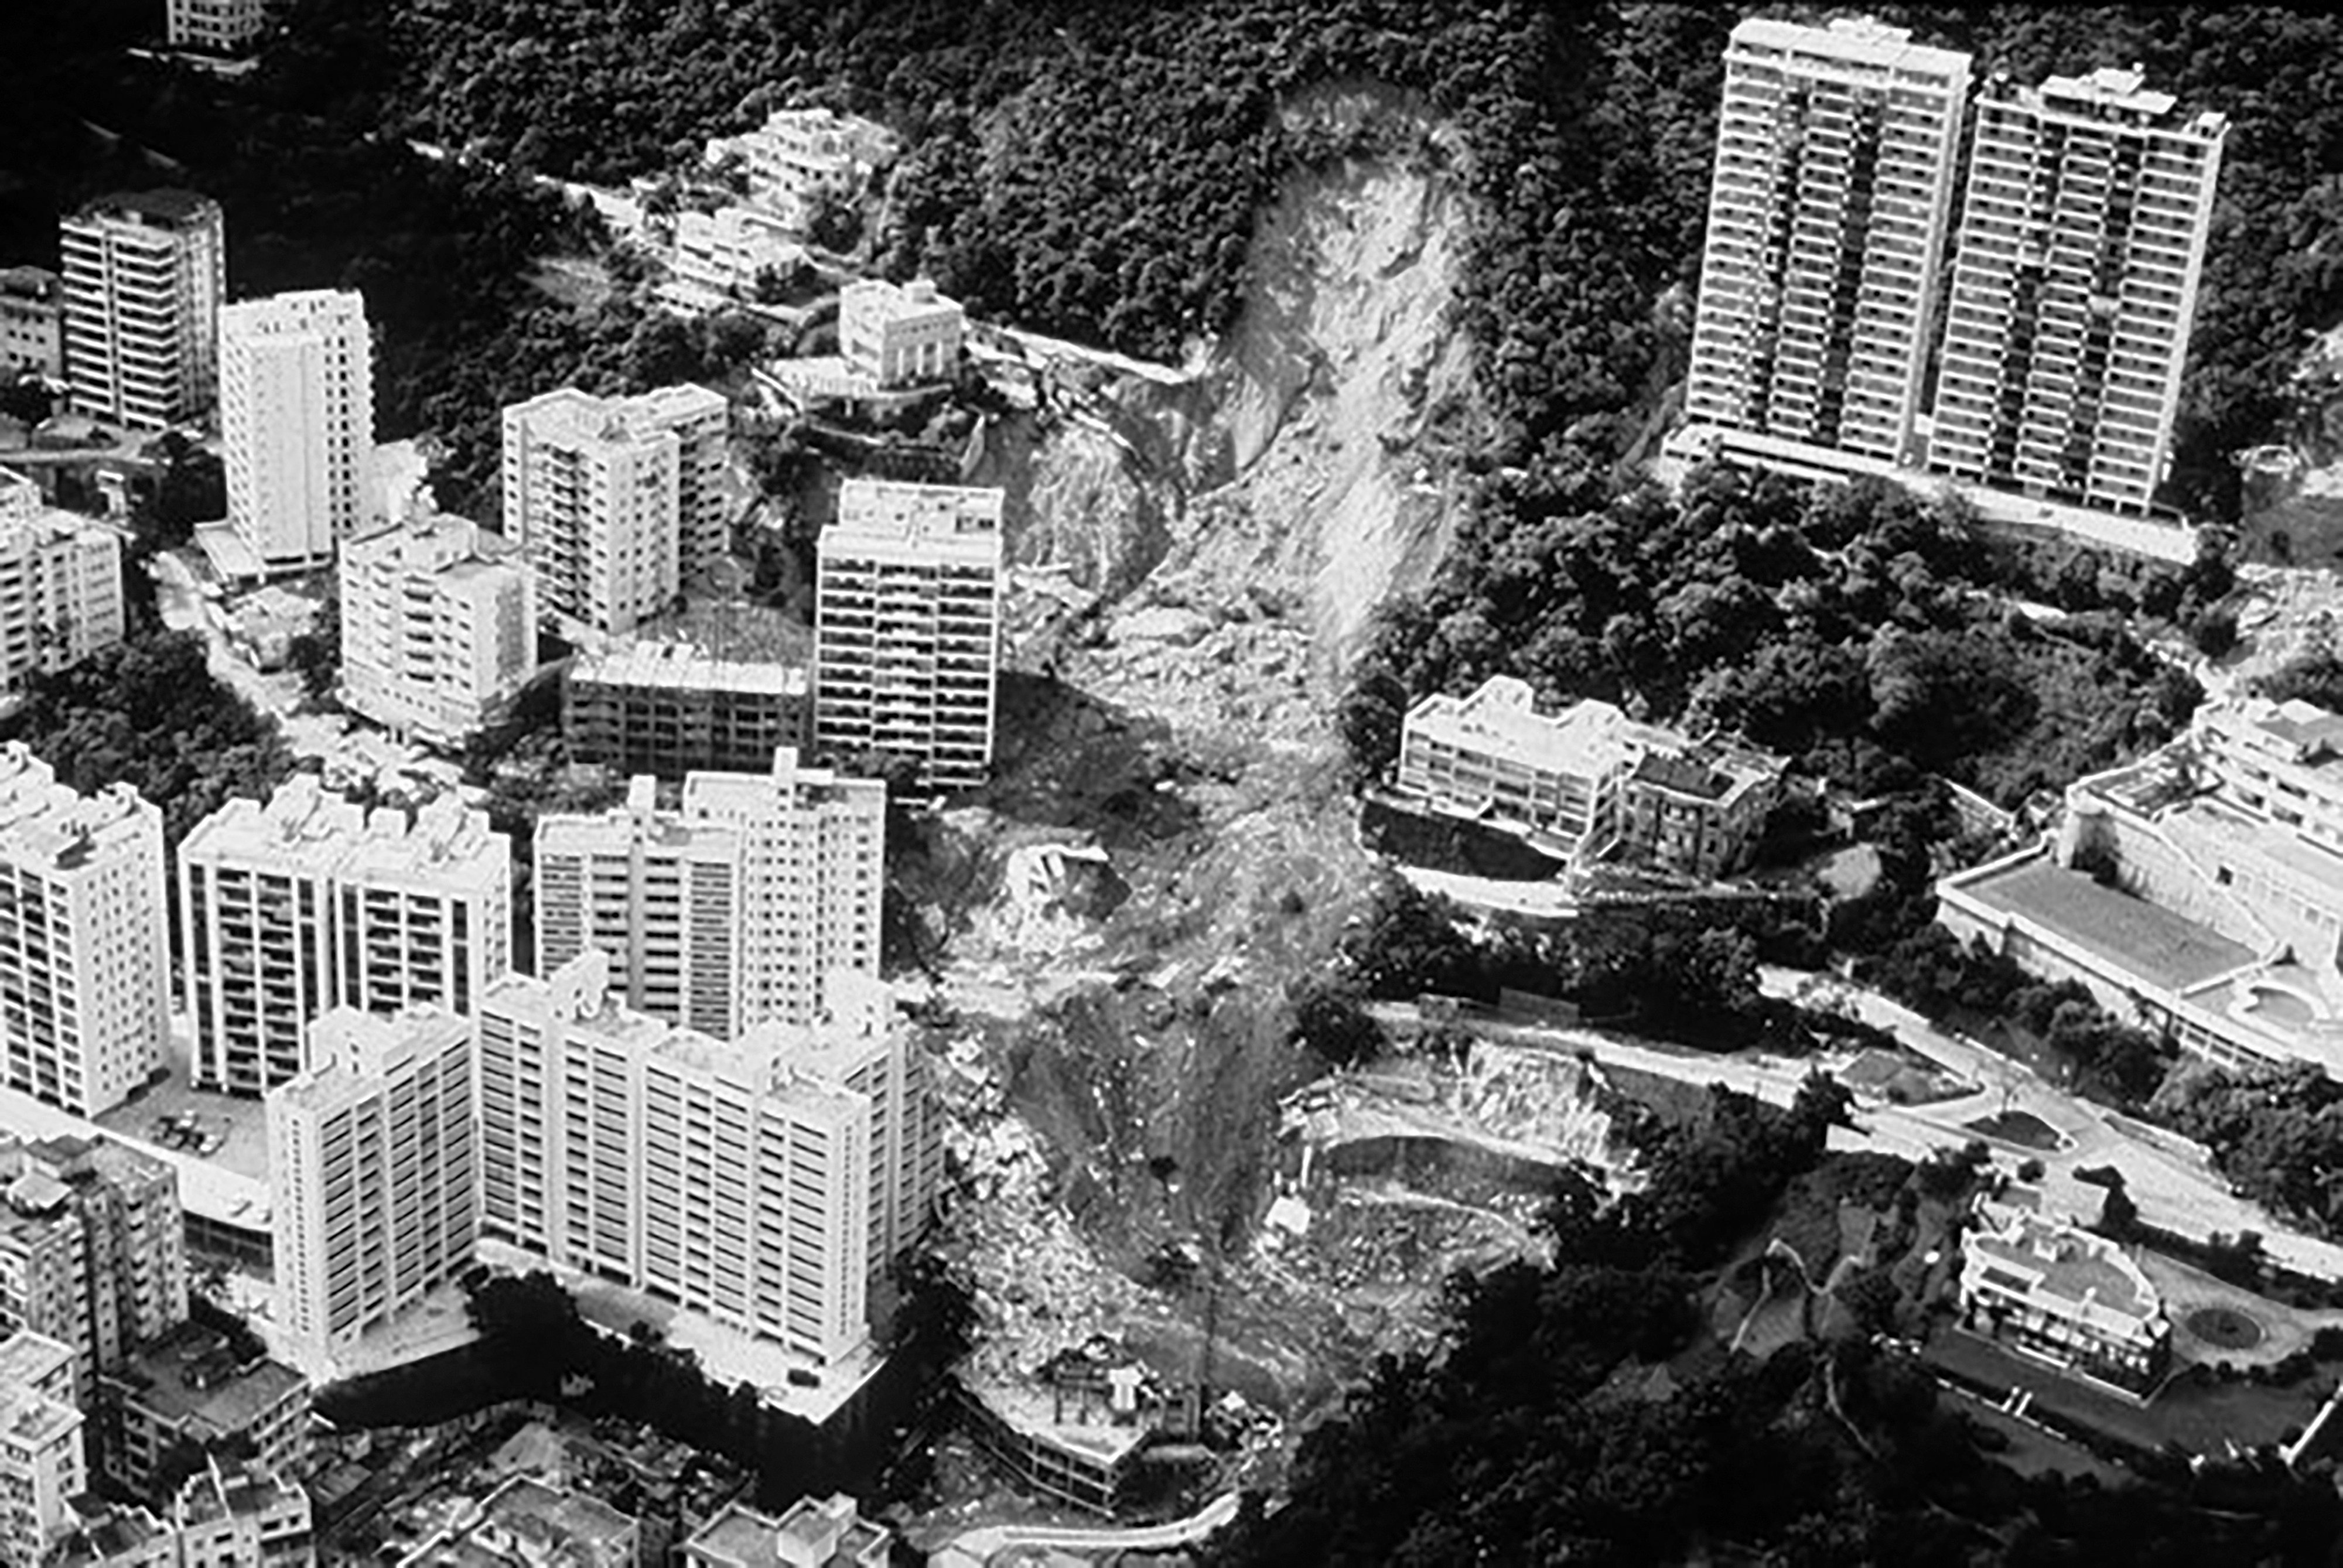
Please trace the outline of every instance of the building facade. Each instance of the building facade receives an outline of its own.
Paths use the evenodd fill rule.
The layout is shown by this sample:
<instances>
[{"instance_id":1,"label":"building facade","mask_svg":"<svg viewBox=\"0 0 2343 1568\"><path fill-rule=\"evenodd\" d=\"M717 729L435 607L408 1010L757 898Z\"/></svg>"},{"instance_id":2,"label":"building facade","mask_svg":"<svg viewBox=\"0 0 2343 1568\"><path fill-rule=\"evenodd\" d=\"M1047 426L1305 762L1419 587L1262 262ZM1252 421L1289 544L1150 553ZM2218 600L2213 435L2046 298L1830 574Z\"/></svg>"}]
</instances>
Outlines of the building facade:
<instances>
[{"instance_id":1,"label":"building facade","mask_svg":"<svg viewBox=\"0 0 2343 1568\"><path fill-rule=\"evenodd\" d=\"M311 1068L266 1095L277 1322L297 1340L327 1352L396 1315L470 1265L478 1233L478 1161L469 1019L427 1006L387 1019L346 1007L327 1012L312 1025Z\"/></svg>"},{"instance_id":2,"label":"building facade","mask_svg":"<svg viewBox=\"0 0 2343 1568\"><path fill-rule=\"evenodd\" d=\"M654 779L638 777L624 807L596 816L550 814L539 819L535 841L537 951L539 967L550 970L591 948L609 956L614 989L629 1008L726 1040L767 1019L802 1024L818 1016L827 979L835 973L877 976L886 812L885 785L799 766L795 750L782 747L762 774L693 772L685 780L678 810L660 809Z\"/></svg>"},{"instance_id":3,"label":"building facade","mask_svg":"<svg viewBox=\"0 0 2343 1568\"><path fill-rule=\"evenodd\" d=\"M534 583L537 611L551 624L616 637L672 606L685 579L719 560L728 545L729 507L724 483L728 407L720 394L686 384L628 398L603 398L568 387L505 409L503 419L503 532L522 548Z\"/></svg>"},{"instance_id":4,"label":"building facade","mask_svg":"<svg viewBox=\"0 0 2343 1568\"><path fill-rule=\"evenodd\" d=\"M94 418L137 428L161 429L206 415L216 402L218 377L217 315L224 297L224 225L217 203L186 191L158 190L99 197L60 223L67 379L75 409Z\"/></svg>"},{"instance_id":5,"label":"building facade","mask_svg":"<svg viewBox=\"0 0 2343 1568\"><path fill-rule=\"evenodd\" d=\"M360 530L375 508L370 475L374 432L372 346L363 299L354 291L317 289L225 306L218 311L220 421L230 526L266 575L303 570L330 562L337 542Z\"/></svg>"},{"instance_id":6,"label":"building facade","mask_svg":"<svg viewBox=\"0 0 2343 1568\"><path fill-rule=\"evenodd\" d=\"M64 371L63 286L58 274L35 266L0 267L0 382L12 382L24 376L36 376L48 380L61 380Z\"/></svg>"},{"instance_id":7,"label":"building facade","mask_svg":"<svg viewBox=\"0 0 2343 1568\"><path fill-rule=\"evenodd\" d=\"M958 303L940 295L931 281L921 278L901 286L878 279L859 279L840 289L839 346L849 370L869 377L879 388L890 389L950 381L959 369L965 328L964 312Z\"/></svg>"},{"instance_id":8,"label":"building facade","mask_svg":"<svg viewBox=\"0 0 2343 1568\"><path fill-rule=\"evenodd\" d=\"M1980 95L1946 311L1929 451L1930 467L1958 479L2075 505L2145 514L2165 474L2209 230L2227 123L2219 115L2181 113L2171 95L2147 90L2138 71L2103 70L2026 87L1996 77Z\"/></svg>"},{"instance_id":9,"label":"building facade","mask_svg":"<svg viewBox=\"0 0 2343 1568\"><path fill-rule=\"evenodd\" d=\"M942 789L976 788L988 777L993 745L1003 551L1001 490L899 483L856 477L841 486L837 518L819 536L815 729L817 748L830 758L881 750L915 763L928 786Z\"/></svg>"},{"instance_id":10,"label":"building facade","mask_svg":"<svg viewBox=\"0 0 2343 1568\"><path fill-rule=\"evenodd\" d=\"M396 1561L400 1568L639 1568L661 1561L655 1553L647 1553L640 1522L595 1496L524 1475L508 1477L478 1503L466 1503L446 1527Z\"/></svg>"},{"instance_id":11,"label":"building facade","mask_svg":"<svg viewBox=\"0 0 2343 1568\"><path fill-rule=\"evenodd\" d=\"M67 1502L87 1491L89 1483L82 1433L83 1416L73 1406L32 1388L0 1384L0 1568L42 1568L53 1546L70 1533L74 1520Z\"/></svg>"},{"instance_id":12,"label":"building facade","mask_svg":"<svg viewBox=\"0 0 2343 1568\"><path fill-rule=\"evenodd\" d=\"M714 658L689 645L636 642L578 654L566 675L563 691L563 739L572 759L613 768L630 777L642 773L677 779L691 769L763 770L779 748L807 749L812 738L809 671L801 666Z\"/></svg>"},{"instance_id":13,"label":"building facade","mask_svg":"<svg viewBox=\"0 0 2343 1568\"><path fill-rule=\"evenodd\" d=\"M166 40L171 47L228 55L243 53L261 34L266 24L267 0L166 0Z\"/></svg>"},{"instance_id":14,"label":"building facade","mask_svg":"<svg viewBox=\"0 0 2343 1568\"><path fill-rule=\"evenodd\" d=\"M590 950L540 980L513 974L490 990L478 1016L484 1233L567 1267L616 1281L828 1365L858 1352L866 1343L870 1105L862 1096L798 1076L771 1056L667 1025L614 1003L606 956Z\"/></svg>"},{"instance_id":15,"label":"building facade","mask_svg":"<svg viewBox=\"0 0 2343 1568\"><path fill-rule=\"evenodd\" d=\"M282 784L266 808L250 799L234 799L193 829L179 849L183 962L196 1038L193 1079L200 1086L256 1096L305 1070L307 1023L337 1005L386 1014L428 1002L468 1012L490 981L510 967L511 854L507 838L453 796L437 797L413 818L392 807L367 811L321 789L316 775L300 774Z\"/></svg>"},{"instance_id":16,"label":"building facade","mask_svg":"<svg viewBox=\"0 0 2343 1568\"><path fill-rule=\"evenodd\" d=\"M59 1138L0 1142L0 1321L69 1345L75 1352L75 1402L86 1403L96 1376L124 1365L136 1347L169 1331L186 1317L188 1291L185 1231L176 1173L168 1165L107 1139Z\"/></svg>"},{"instance_id":17,"label":"building facade","mask_svg":"<svg viewBox=\"0 0 2343 1568\"><path fill-rule=\"evenodd\" d=\"M687 821L658 806L655 780L646 777L633 779L624 806L596 815L549 813L538 819L533 843L536 964L548 974L590 950L608 957L613 998L632 1010L725 1040L739 1029L738 966L743 943L743 858L739 833L727 825Z\"/></svg>"},{"instance_id":18,"label":"building facade","mask_svg":"<svg viewBox=\"0 0 2343 1568\"><path fill-rule=\"evenodd\" d=\"M317 1560L310 1500L301 1486L264 1467L236 1462L225 1463L216 1455L183 1486L161 1516L143 1505L117 1503L79 1508L73 1534L58 1547L49 1568L311 1568Z\"/></svg>"},{"instance_id":19,"label":"building facade","mask_svg":"<svg viewBox=\"0 0 2343 1568\"><path fill-rule=\"evenodd\" d=\"M1467 818L1519 834L1534 846L1574 865L1616 855L1691 876L1715 877L1737 869L1754 849L1787 767L1783 759L1718 738L1696 739L1629 719L1612 704L1586 699L1554 716L1537 715L1530 686L1513 677L1493 677L1468 697L1436 694L1418 701L1405 716L1393 789L1443 814Z\"/></svg>"},{"instance_id":20,"label":"building facade","mask_svg":"<svg viewBox=\"0 0 2343 1568\"><path fill-rule=\"evenodd\" d=\"M0 517L0 692L18 690L32 675L59 671L123 640L126 624L120 539L115 532L71 513L38 508L24 517Z\"/></svg>"},{"instance_id":21,"label":"building facade","mask_svg":"<svg viewBox=\"0 0 2343 1568\"><path fill-rule=\"evenodd\" d=\"M529 578L518 552L495 534L457 517L419 513L343 540L337 568L342 636L343 700L347 707L399 734L447 746L457 743L500 712L536 668L537 621Z\"/></svg>"},{"instance_id":22,"label":"building facade","mask_svg":"<svg viewBox=\"0 0 2343 1568\"><path fill-rule=\"evenodd\" d=\"M778 216L793 232L802 233L809 226L818 203L828 197L852 197L864 189L873 173L893 158L897 144L893 133L875 122L820 107L775 110L760 127L735 136L710 139L706 153L710 165L736 164L750 203Z\"/></svg>"},{"instance_id":23,"label":"building facade","mask_svg":"<svg viewBox=\"0 0 2343 1568\"><path fill-rule=\"evenodd\" d=\"M0 743L0 1083L79 1115L96 1116L143 1086L161 1065L167 1028L169 972L160 812L126 784L114 784L90 798L57 782L49 766L16 742Z\"/></svg>"},{"instance_id":24,"label":"building facade","mask_svg":"<svg viewBox=\"0 0 2343 1568\"><path fill-rule=\"evenodd\" d=\"M1725 84L1685 403L1687 423L1711 430L1717 450L1779 467L1827 473L1912 460L1970 76L1968 55L1912 44L1907 31L1847 19L1820 28L1754 17L1735 27L1725 58Z\"/></svg>"},{"instance_id":25,"label":"building facade","mask_svg":"<svg viewBox=\"0 0 2343 1568\"><path fill-rule=\"evenodd\" d=\"M709 308L729 300L756 300L766 279L786 284L809 258L793 228L777 215L751 206L728 204L711 214L688 210L677 213L670 267L677 303L690 308Z\"/></svg>"}]
</instances>

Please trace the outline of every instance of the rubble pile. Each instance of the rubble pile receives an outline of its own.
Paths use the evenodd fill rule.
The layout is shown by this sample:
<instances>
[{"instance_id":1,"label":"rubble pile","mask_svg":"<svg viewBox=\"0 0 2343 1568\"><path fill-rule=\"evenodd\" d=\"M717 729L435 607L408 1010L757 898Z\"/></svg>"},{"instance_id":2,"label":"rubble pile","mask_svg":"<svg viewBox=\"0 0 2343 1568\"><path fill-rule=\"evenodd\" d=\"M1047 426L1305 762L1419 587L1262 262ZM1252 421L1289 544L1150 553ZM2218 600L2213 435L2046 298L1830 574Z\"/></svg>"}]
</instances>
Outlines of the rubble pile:
<instances>
[{"instance_id":1,"label":"rubble pile","mask_svg":"<svg viewBox=\"0 0 2343 1568\"><path fill-rule=\"evenodd\" d=\"M1039 1140L1021 1118L1011 1114L982 1127L955 1120L947 1126L947 1151L965 1178L949 1225L966 1267L980 1324L970 1362L980 1380L1029 1381L1060 1355L1081 1350L1096 1339L1119 1340L1124 1321L1144 1300L1140 1287L1100 1262L1062 1208L1049 1198L1047 1163Z\"/></svg>"}]
</instances>

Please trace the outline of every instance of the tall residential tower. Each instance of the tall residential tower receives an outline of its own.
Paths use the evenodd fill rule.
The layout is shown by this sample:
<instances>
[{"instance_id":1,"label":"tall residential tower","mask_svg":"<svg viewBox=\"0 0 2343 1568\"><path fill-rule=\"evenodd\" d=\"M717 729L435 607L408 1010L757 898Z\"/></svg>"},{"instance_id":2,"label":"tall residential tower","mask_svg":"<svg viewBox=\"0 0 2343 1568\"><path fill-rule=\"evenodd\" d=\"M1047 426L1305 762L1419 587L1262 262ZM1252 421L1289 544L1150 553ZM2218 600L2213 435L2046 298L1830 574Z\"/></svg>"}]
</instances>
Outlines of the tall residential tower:
<instances>
[{"instance_id":1,"label":"tall residential tower","mask_svg":"<svg viewBox=\"0 0 2343 1568\"><path fill-rule=\"evenodd\" d=\"M256 560L258 575L301 570L331 561L337 541L357 530L372 510L367 472L374 437L371 341L362 297L352 291L319 290L282 295L224 307L219 310L220 417L230 527Z\"/></svg>"},{"instance_id":2,"label":"tall residential tower","mask_svg":"<svg viewBox=\"0 0 2343 1568\"><path fill-rule=\"evenodd\" d=\"M1910 460L1933 326L1932 311L1950 217L1971 60L1965 54L1912 44L1907 32L1864 20L1839 20L1824 28L1755 17L1735 26L1725 58L1725 82L1685 406L1686 423L1708 430L1719 453L1810 473L1875 471Z\"/></svg>"},{"instance_id":3,"label":"tall residential tower","mask_svg":"<svg viewBox=\"0 0 2343 1568\"><path fill-rule=\"evenodd\" d=\"M163 428L208 413L216 401L218 370L216 318L225 287L224 222L220 206L208 198L181 190L158 190L102 196L60 222L64 284L66 376L76 411L136 428Z\"/></svg>"},{"instance_id":4,"label":"tall residential tower","mask_svg":"<svg viewBox=\"0 0 2343 1568\"><path fill-rule=\"evenodd\" d=\"M1957 479L2080 506L2144 514L2165 474L2206 250L2227 125L2221 115L2181 112L2171 95L2145 89L2139 71L2106 70L2025 88L1996 76L1980 95L1947 306L1928 456L1931 467Z\"/></svg>"}]
</instances>

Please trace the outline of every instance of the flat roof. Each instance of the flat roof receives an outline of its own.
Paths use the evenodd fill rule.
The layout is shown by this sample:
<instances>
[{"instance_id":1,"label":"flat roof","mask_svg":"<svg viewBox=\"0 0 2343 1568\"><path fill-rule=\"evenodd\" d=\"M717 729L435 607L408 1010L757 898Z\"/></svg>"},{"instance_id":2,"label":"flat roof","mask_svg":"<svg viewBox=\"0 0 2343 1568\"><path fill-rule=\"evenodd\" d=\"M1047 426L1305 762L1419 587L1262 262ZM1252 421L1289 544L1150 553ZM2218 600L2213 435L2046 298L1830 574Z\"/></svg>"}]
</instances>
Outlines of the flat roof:
<instances>
[{"instance_id":1,"label":"flat roof","mask_svg":"<svg viewBox=\"0 0 2343 1568\"><path fill-rule=\"evenodd\" d=\"M197 1368L226 1354L227 1342L220 1332L189 1322L131 1356L117 1379L136 1391L135 1402L166 1420L176 1422L197 1418L225 1435L240 1431L307 1384L297 1370L266 1357L238 1374L199 1386L191 1377Z\"/></svg>"},{"instance_id":2,"label":"flat roof","mask_svg":"<svg viewBox=\"0 0 2343 1568\"><path fill-rule=\"evenodd\" d=\"M579 654L569 668L568 679L581 684L690 691L722 691L804 698L809 691L809 671L803 664L718 658L692 643L640 641Z\"/></svg>"},{"instance_id":3,"label":"flat roof","mask_svg":"<svg viewBox=\"0 0 2343 1568\"><path fill-rule=\"evenodd\" d=\"M1961 890L1990 910L2036 921L2070 942L2177 994L2251 965L2258 956L2252 950L2209 927L2133 896L2103 887L2088 876L2036 857L2011 864L1960 886Z\"/></svg>"},{"instance_id":4,"label":"flat roof","mask_svg":"<svg viewBox=\"0 0 2343 1568\"><path fill-rule=\"evenodd\" d=\"M1433 694L1417 701L1405 715L1404 731L1545 770L1591 777L1607 773L1629 761L1627 724L1619 708L1597 699L1581 700L1554 714L1537 714L1531 688L1517 678L1494 676L1468 695Z\"/></svg>"},{"instance_id":5,"label":"flat roof","mask_svg":"<svg viewBox=\"0 0 2343 1568\"><path fill-rule=\"evenodd\" d=\"M183 1212L217 1225L266 1236L272 1231L271 1193L266 1181L73 1115L15 1090L0 1087L0 1132L17 1131L34 1137L65 1135L109 1139L172 1170L176 1174ZM108 1114L134 1121L155 1109L151 1097L136 1107L116 1107Z\"/></svg>"},{"instance_id":6,"label":"flat roof","mask_svg":"<svg viewBox=\"0 0 2343 1568\"><path fill-rule=\"evenodd\" d=\"M778 1531L778 1521L735 1499L700 1526L688 1540L688 1545L743 1564L758 1564L775 1556L773 1549Z\"/></svg>"},{"instance_id":7,"label":"flat roof","mask_svg":"<svg viewBox=\"0 0 2343 1568\"><path fill-rule=\"evenodd\" d=\"M38 1446L62 1439L79 1427L83 1418L76 1409L28 1388L0 1385L0 1435L28 1446Z\"/></svg>"},{"instance_id":8,"label":"flat roof","mask_svg":"<svg viewBox=\"0 0 2343 1568\"><path fill-rule=\"evenodd\" d=\"M156 188L139 191L112 193L96 197L78 210L75 216L82 219L123 216L138 217L174 225L219 214L220 208L214 199L182 188Z\"/></svg>"},{"instance_id":9,"label":"flat roof","mask_svg":"<svg viewBox=\"0 0 2343 1568\"><path fill-rule=\"evenodd\" d=\"M76 1354L71 1346L25 1328L0 1336L0 1389L26 1389L73 1366Z\"/></svg>"},{"instance_id":10,"label":"flat roof","mask_svg":"<svg viewBox=\"0 0 2343 1568\"><path fill-rule=\"evenodd\" d=\"M1912 42L1909 29L1887 25L1869 17L1841 18L1821 27L1766 17L1750 17L1737 25L1731 35L1733 45L1775 48L1848 63L1942 75L1966 75L1973 59L1966 53Z\"/></svg>"}]
</instances>

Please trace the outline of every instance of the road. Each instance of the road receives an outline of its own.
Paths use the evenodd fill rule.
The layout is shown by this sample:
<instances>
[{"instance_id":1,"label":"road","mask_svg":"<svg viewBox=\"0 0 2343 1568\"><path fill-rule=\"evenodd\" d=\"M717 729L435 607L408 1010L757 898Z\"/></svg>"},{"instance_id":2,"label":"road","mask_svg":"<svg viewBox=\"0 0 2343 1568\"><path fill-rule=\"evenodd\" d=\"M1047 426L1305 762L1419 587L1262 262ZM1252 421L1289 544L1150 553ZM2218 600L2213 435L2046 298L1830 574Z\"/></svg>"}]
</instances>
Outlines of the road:
<instances>
[{"instance_id":1,"label":"road","mask_svg":"<svg viewBox=\"0 0 2343 1568\"><path fill-rule=\"evenodd\" d=\"M156 585L157 612L166 628L197 631L206 641L207 667L214 678L243 695L259 713L276 718L296 756L330 757L336 753L347 727L341 719L329 715L295 713L298 697L298 677L285 673L272 678L256 670L228 644L221 609L200 592L191 570L175 551L158 552L150 568Z\"/></svg>"},{"instance_id":2,"label":"road","mask_svg":"<svg viewBox=\"0 0 2343 1568\"><path fill-rule=\"evenodd\" d=\"M2141 1219L2150 1225L2197 1239L2251 1231L2262 1236L2264 1254L2283 1266L2318 1278L2343 1280L2343 1247L2292 1231L2259 1207L2236 1195L2199 1150L2173 1135L2145 1128L2044 1081L2030 1070L1970 1040L1946 1032L1884 996L1835 979L1792 970L1766 970L1760 978L1768 994L1795 997L1811 986L1977 1088L1962 1097L1925 1105L1896 1106L1866 1100L1857 1110L1857 1127L1833 1130L1833 1150L1870 1149L1920 1160L1939 1149L1958 1149L1979 1136L1967 1124L2006 1109L2029 1112L2061 1134L2063 1148L2037 1153L2001 1142L1992 1145L2005 1167L2037 1159L2045 1171L2040 1184L2053 1211L2091 1221L2103 1206L2103 1189L2076 1178L2077 1171L2107 1165L2119 1170ZM1584 1028L1475 1019L1473 1030L1507 1043L1587 1054L1597 1061L1703 1085L1717 1084L1786 1107L1809 1070L1845 1066L1845 1056L1796 1059L1746 1053L1718 1055L1658 1046ZM1409 1004L1377 1004L1370 1010L1385 1025L1426 1027L1421 1012Z\"/></svg>"},{"instance_id":3,"label":"road","mask_svg":"<svg viewBox=\"0 0 2343 1568\"><path fill-rule=\"evenodd\" d=\"M1221 1497L1189 1518L1159 1525L1128 1528L1069 1528L1037 1526L986 1526L962 1533L934 1555L937 1562L985 1563L1010 1549L1060 1550L1098 1552L1157 1552L1175 1550L1210 1535L1232 1521L1239 1508L1239 1495L1232 1493Z\"/></svg>"}]
</instances>

